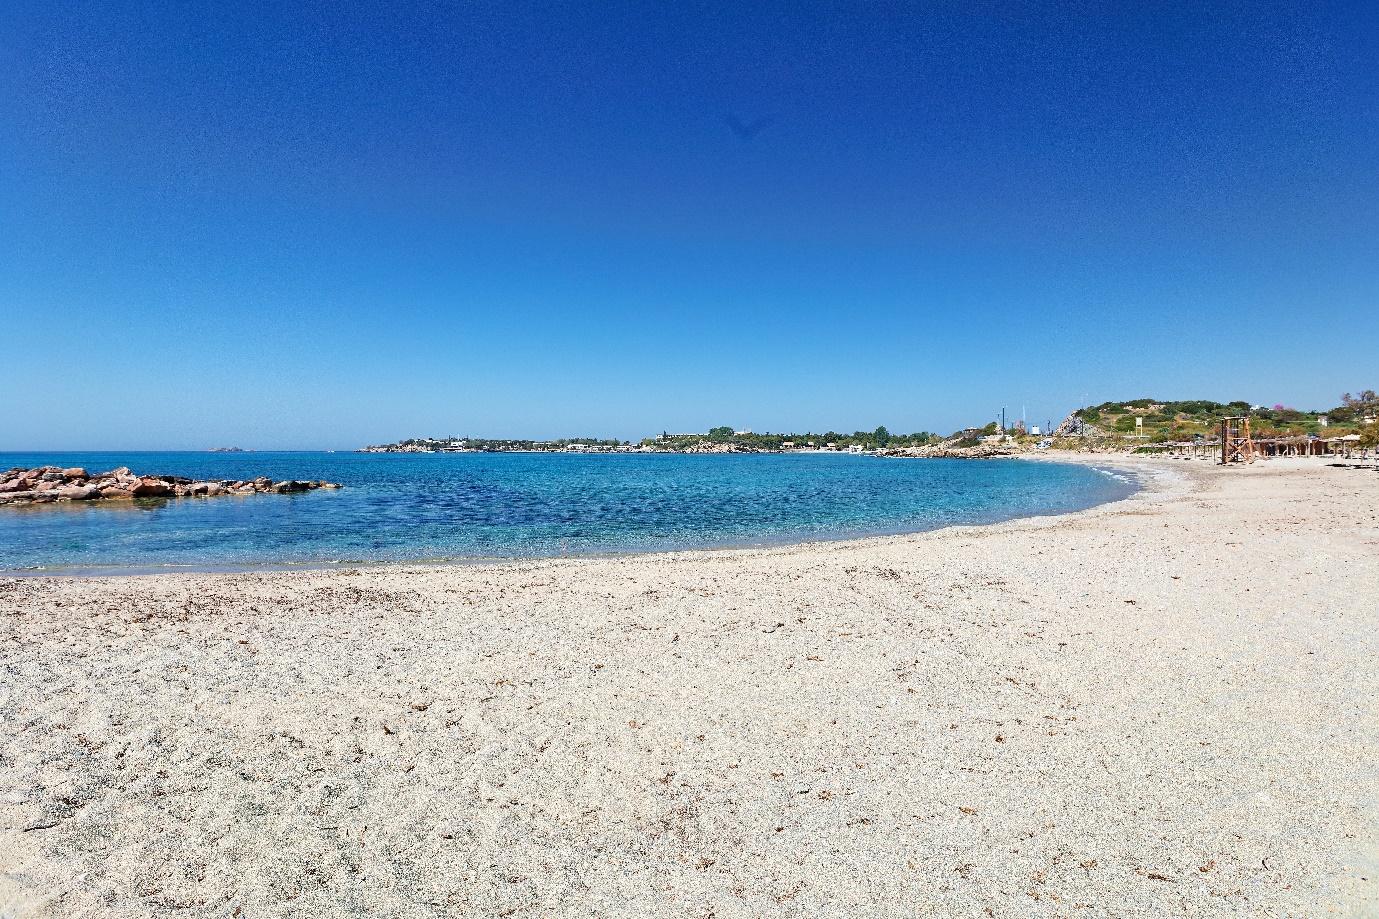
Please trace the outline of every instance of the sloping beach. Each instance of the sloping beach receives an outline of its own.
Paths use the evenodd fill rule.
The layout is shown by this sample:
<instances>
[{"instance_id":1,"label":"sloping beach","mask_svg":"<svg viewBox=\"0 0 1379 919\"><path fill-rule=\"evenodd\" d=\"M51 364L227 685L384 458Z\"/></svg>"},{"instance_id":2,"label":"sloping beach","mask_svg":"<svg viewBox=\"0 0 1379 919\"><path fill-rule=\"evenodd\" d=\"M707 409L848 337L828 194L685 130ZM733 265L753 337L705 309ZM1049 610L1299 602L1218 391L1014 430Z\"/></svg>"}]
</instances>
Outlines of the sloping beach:
<instances>
[{"instance_id":1,"label":"sloping beach","mask_svg":"<svg viewBox=\"0 0 1379 919\"><path fill-rule=\"evenodd\" d=\"M480 566L367 568L349 571L0 581L0 916L126 917L145 916L1370 916L1379 890L1379 706L1379 475L1282 460L1225 470L1203 463L1128 460L1152 479L1136 498L1078 514L845 543Z\"/></svg>"}]
</instances>

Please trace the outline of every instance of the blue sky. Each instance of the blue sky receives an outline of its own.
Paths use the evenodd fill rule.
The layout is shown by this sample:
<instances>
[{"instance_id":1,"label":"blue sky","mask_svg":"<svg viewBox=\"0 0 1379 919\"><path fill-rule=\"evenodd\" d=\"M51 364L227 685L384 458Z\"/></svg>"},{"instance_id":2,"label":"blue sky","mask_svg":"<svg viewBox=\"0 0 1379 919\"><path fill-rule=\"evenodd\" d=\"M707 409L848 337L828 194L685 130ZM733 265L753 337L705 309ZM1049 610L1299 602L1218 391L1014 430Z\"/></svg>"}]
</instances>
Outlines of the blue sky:
<instances>
[{"instance_id":1,"label":"blue sky","mask_svg":"<svg viewBox=\"0 0 1379 919\"><path fill-rule=\"evenodd\" d=\"M1055 419L1081 402L1153 395L1331 407L1341 392L1379 384L1379 6L1323 3L697 4L351 4L9 4L0 13L0 329L0 449L342 448L418 434L642 436L670 428L950 430L1007 411ZM766 125L743 138L728 119Z\"/></svg>"}]
</instances>

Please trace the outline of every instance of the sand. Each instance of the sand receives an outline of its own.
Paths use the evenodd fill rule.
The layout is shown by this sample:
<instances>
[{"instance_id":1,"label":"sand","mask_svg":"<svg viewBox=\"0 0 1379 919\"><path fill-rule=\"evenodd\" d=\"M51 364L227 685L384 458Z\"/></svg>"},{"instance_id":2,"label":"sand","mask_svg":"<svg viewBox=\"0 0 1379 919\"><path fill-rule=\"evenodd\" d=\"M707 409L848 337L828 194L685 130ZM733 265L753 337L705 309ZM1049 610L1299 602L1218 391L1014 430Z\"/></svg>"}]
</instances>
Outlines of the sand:
<instances>
[{"instance_id":1,"label":"sand","mask_svg":"<svg viewBox=\"0 0 1379 919\"><path fill-rule=\"evenodd\" d=\"M880 539L781 548L444 568L390 567L331 572L0 580L0 916L689 916L1378 916L1379 736L1379 475L1282 460L1226 471L1199 462L1141 461L1154 483L1136 498L1075 515Z\"/></svg>"}]
</instances>

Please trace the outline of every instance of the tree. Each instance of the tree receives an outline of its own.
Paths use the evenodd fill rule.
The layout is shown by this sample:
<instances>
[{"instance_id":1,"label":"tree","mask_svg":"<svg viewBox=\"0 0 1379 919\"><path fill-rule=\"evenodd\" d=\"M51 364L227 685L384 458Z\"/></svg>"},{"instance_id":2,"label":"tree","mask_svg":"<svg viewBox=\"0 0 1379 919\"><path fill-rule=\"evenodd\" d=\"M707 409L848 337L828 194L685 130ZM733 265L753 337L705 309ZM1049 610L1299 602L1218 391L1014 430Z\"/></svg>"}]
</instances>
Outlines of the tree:
<instances>
[{"instance_id":1,"label":"tree","mask_svg":"<svg viewBox=\"0 0 1379 919\"><path fill-rule=\"evenodd\" d=\"M733 428L728 426L718 426L710 429L708 433L711 438L724 438L731 437L734 432Z\"/></svg>"},{"instance_id":2,"label":"tree","mask_svg":"<svg viewBox=\"0 0 1379 919\"><path fill-rule=\"evenodd\" d=\"M1364 419L1379 414L1379 395L1372 390L1365 390L1354 395L1345 392L1341 397L1342 404L1331 411L1330 416L1334 421L1342 423L1352 422L1363 423Z\"/></svg>"},{"instance_id":3,"label":"tree","mask_svg":"<svg viewBox=\"0 0 1379 919\"><path fill-rule=\"evenodd\" d=\"M878 426L873 433L873 439L878 446L886 446L890 439L890 434L885 426Z\"/></svg>"}]
</instances>

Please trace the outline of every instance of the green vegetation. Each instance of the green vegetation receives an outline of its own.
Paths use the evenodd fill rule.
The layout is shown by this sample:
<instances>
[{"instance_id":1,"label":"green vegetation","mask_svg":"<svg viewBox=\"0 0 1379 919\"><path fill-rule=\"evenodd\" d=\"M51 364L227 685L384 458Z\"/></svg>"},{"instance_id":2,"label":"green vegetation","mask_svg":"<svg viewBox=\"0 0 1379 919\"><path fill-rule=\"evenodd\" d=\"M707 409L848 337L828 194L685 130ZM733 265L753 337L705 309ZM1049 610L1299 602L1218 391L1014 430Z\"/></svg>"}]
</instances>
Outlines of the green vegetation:
<instances>
[{"instance_id":1,"label":"green vegetation","mask_svg":"<svg viewBox=\"0 0 1379 919\"><path fill-rule=\"evenodd\" d=\"M642 446L659 450L687 450L708 441L715 444L729 445L747 451L776 451L784 449L828 449L845 450L855 446L867 449L887 447L920 446L938 441L937 436L928 432L918 432L911 434L893 434L883 425L870 432L859 431L849 434L832 431L820 433L737 433L729 426L718 426L710 429L707 433L669 434L643 440Z\"/></svg>"},{"instance_id":2,"label":"green vegetation","mask_svg":"<svg viewBox=\"0 0 1379 919\"><path fill-rule=\"evenodd\" d=\"M1241 400L1223 403L1207 400L1162 400L1142 398L1090 406L1073 413L1069 420L1082 422L1085 436L1118 440L1126 439L1148 444L1213 437L1222 418L1230 416L1249 416L1255 438L1314 434L1336 435L1358 431L1364 436L1377 425L1364 423L1364 419L1379 416L1379 397L1370 389L1354 396L1348 393L1342 397L1340 406L1326 411L1302 410L1280 404L1269 407L1253 405Z\"/></svg>"},{"instance_id":3,"label":"green vegetation","mask_svg":"<svg viewBox=\"0 0 1379 919\"><path fill-rule=\"evenodd\" d=\"M1215 437L1220 419L1229 416L1249 416L1255 438L1287 436L1361 434L1361 445L1379 446L1379 393L1365 389L1356 395L1343 394L1340 405L1326 411L1302 410L1280 404L1268 407L1237 401L1133 399L1084 407L1071 414L1056 432L1028 435L1019 421L1005 432L1014 443L1032 446L1039 440L1051 439L1055 448L1084 449L1090 445L1131 446L1146 449L1170 442ZM977 447L984 438L1002 433L994 420L981 427L962 429L945 438L926 431L897 435L882 424L870 432L740 433L725 424L701 433L664 434L641 441L639 449L658 451L704 451L765 452L787 450L831 450L903 448L941 444L945 447ZM565 438L548 441L448 437L442 438L417 438L365 449L373 452L554 451L570 448L607 451L635 449L627 441L599 438Z\"/></svg>"},{"instance_id":4,"label":"green vegetation","mask_svg":"<svg viewBox=\"0 0 1379 919\"><path fill-rule=\"evenodd\" d=\"M1379 395L1373 390L1365 390L1356 395L1346 393L1342 395L1342 405L1332 410L1331 418L1339 423L1350 424L1361 424L1365 418L1374 418L1379 417Z\"/></svg>"}]
</instances>

